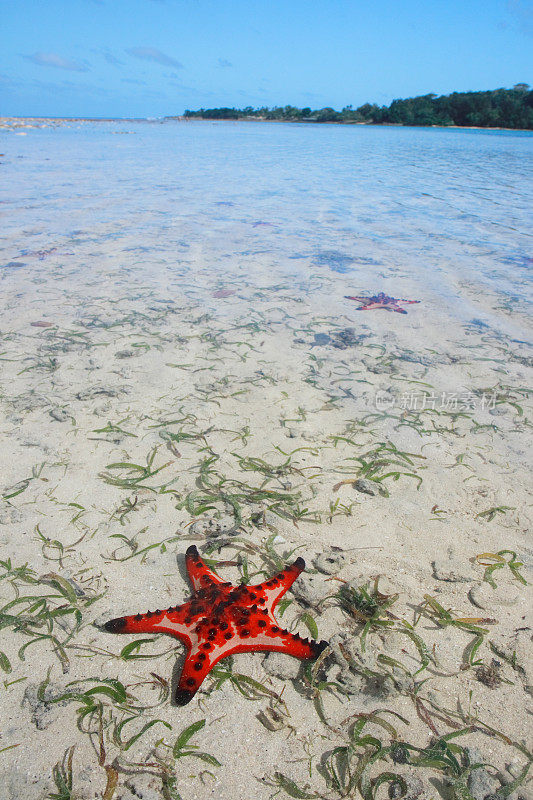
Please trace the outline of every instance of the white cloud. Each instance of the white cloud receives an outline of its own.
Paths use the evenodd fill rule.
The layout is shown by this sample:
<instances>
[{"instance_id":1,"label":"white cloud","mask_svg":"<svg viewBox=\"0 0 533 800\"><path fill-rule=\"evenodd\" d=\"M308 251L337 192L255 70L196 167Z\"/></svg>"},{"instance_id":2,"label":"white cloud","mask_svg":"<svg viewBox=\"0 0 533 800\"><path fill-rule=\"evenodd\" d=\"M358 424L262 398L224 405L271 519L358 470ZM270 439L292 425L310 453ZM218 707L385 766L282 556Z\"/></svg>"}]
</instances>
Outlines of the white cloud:
<instances>
[{"instance_id":1,"label":"white cloud","mask_svg":"<svg viewBox=\"0 0 533 800\"><path fill-rule=\"evenodd\" d=\"M44 53L41 52L22 56L27 60L39 66L51 67L70 71L85 72L89 69L85 64L67 59L55 53Z\"/></svg>"},{"instance_id":2,"label":"white cloud","mask_svg":"<svg viewBox=\"0 0 533 800\"><path fill-rule=\"evenodd\" d=\"M183 64L176 59L172 58L156 48L150 47L140 46L127 49L126 51L129 55L139 59L155 62L167 66L171 66L178 69L183 68Z\"/></svg>"}]
</instances>

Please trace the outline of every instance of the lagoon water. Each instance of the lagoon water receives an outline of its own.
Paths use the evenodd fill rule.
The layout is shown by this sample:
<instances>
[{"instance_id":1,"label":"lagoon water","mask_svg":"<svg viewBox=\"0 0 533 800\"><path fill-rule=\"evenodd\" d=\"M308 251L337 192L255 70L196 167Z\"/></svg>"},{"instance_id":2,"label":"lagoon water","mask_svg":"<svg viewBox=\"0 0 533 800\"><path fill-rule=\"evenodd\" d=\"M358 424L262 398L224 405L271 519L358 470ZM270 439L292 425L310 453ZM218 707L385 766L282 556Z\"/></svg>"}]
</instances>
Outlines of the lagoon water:
<instances>
[{"instance_id":1,"label":"lagoon water","mask_svg":"<svg viewBox=\"0 0 533 800\"><path fill-rule=\"evenodd\" d=\"M219 277L239 263L253 280L264 270L297 279L332 271L342 275L348 294L377 289L439 299L448 313L512 329L508 319L493 306L515 304L522 310L532 262L531 241L533 197L533 134L527 132L263 123L168 122L72 123L53 129L31 130L27 136L11 136L3 173L7 194L4 204L4 250L8 260L19 258L21 251L62 246L72 253L70 264L81 258L90 273L92 257L120 254L121 266L144 263L149 271L176 262L189 267L192 280L196 269L210 269ZM489 309L479 296L496 300Z\"/></svg>"}]
</instances>

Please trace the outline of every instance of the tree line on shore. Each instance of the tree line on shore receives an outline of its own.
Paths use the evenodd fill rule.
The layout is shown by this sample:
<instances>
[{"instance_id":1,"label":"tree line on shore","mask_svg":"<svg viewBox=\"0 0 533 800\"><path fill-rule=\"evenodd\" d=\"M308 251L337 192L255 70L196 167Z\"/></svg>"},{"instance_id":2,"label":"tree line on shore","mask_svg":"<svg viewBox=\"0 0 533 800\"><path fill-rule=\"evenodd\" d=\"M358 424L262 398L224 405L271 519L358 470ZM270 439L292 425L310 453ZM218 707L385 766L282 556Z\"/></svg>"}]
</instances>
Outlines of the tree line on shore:
<instances>
[{"instance_id":1,"label":"tree line on shore","mask_svg":"<svg viewBox=\"0 0 533 800\"><path fill-rule=\"evenodd\" d=\"M396 99L388 106L366 103L355 109L350 104L339 111L328 107L314 110L309 107L299 108L293 106L253 108L249 106L241 109L225 108L186 110L184 117L218 120L252 119L303 122L390 124L413 126L439 126L496 127L518 129L533 129L533 93L528 84L520 83L509 89L502 88L490 91L458 92L443 96L431 94L405 99Z\"/></svg>"}]
</instances>

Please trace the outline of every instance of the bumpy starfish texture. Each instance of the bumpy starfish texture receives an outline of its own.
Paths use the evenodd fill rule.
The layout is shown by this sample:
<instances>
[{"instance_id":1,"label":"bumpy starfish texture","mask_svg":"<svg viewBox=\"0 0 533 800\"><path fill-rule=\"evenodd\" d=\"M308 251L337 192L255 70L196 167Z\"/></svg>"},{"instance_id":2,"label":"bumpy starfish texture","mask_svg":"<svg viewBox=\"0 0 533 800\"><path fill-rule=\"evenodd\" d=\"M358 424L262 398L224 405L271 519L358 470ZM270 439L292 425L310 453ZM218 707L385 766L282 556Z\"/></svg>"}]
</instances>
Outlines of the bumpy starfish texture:
<instances>
[{"instance_id":1,"label":"bumpy starfish texture","mask_svg":"<svg viewBox=\"0 0 533 800\"><path fill-rule=\"evenodd\" d=\"M221 659L237 653L259 651L277 651L302 659L316 658L328 644L305 639L280 627L273 612L276 605L306 566L304 560L300 557L290 566L271 578L255 586L235 585L224 581L206 565L194 545L186 550L186 567L193 589L193 598L181 606L113 619L103 625L105 630L114 633L165 633L177 638L187 646L187 654L174 699L178 706L189 703L212 668Z\"/></svg>"},{"instance_id":2,"label":"bumpy starfish texture","mask_svg":"<svg viewBox=\"0 0 533 800\"><path fill-rule=\"evenodd\" d=\"M363 311L380 309L403 314L408 312L400 306L402 305L419 303L421 301L394 298L386 295L382 292L371 297L351 296L345 296L346 299L354 300L362 304L357 310Z\"/></svg>"}]
</instances>

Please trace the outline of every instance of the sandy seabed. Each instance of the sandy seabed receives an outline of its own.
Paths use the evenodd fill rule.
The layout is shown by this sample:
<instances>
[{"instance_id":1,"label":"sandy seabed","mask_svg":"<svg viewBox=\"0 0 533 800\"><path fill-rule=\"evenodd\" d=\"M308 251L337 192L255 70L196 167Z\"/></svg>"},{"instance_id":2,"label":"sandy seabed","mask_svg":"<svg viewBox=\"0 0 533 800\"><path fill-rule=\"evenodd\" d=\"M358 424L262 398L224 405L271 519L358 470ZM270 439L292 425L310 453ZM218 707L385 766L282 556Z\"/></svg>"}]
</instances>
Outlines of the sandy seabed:
<instances>
[{"instance_id":1,"label":"sandy seabed","mask_svg":"<svg viewBox=\"0 0 533 800\"><path fill-rule=\"evenodd\" d=\"M361 311L343 295L365 290L340 272L323 271L318 257L306 273L290 280L260 245L268 244L274 225L254 223L254 272L236 258L214 273L215 239L188 249L173 240L174 257L121 252L120 243L78 235L74 244L40 235L0 265L1 454L0 548L2 709L0 797L4 800L206 798L265 800L279 790L279 797L448 798L532 798L524 782L531 708L531 594L533 563L529 529L531 350L520 338L477 320L459 323L397 267L389 266L371 282L379 289L422 300L406 314ZM331 642L316 670L284 655L242 654L219 664L190 705L178 709L170 701L185 649L169 636L114 637L97 626L113 616L175 606L190 596L183 555L192 542L226 580L258 582L301 554L308 565L277 615L289 629ZM474 299L487 313L498 307L510 327L527 329L526 309L488 292ZM202 720L187 743L177 741L182 730Z\"/></svg>"}]
</instances>

